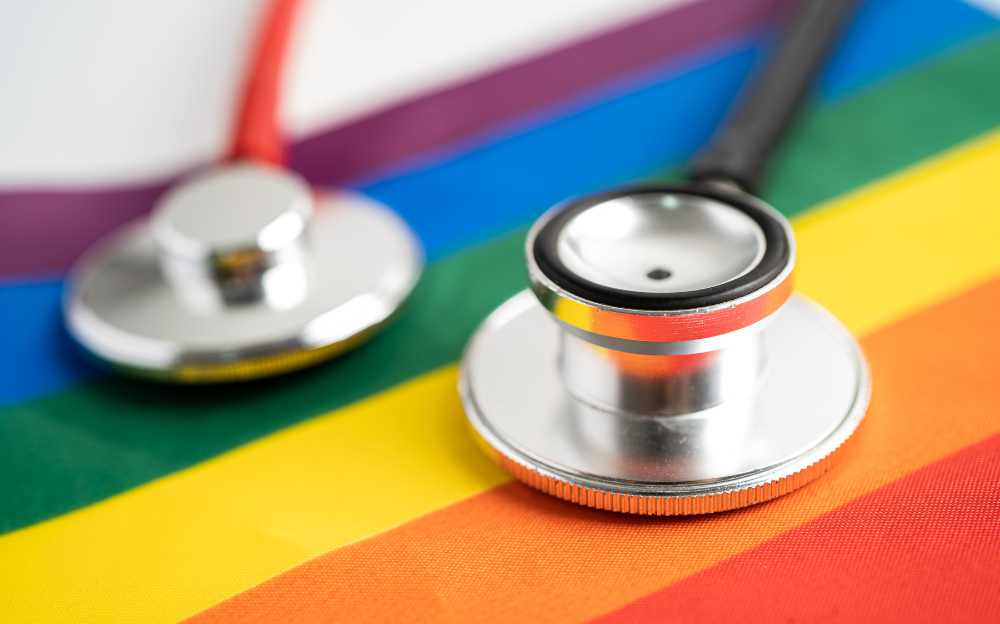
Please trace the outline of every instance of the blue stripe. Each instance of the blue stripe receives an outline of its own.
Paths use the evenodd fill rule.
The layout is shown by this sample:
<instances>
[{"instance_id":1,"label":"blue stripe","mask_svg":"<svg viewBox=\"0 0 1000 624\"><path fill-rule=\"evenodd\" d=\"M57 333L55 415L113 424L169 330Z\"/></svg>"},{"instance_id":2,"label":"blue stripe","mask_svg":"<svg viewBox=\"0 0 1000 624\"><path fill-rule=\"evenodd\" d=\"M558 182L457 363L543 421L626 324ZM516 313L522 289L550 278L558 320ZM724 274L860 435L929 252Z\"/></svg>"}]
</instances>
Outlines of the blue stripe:
<instances>
[{"instance_id":1,"label":"blue stripe","mask_svg":"<svg viewBox=\"0 0 1000 624\"><path fill-rule=\"evenodd\" d=\"M574 110L566 108L530 120L501 138L485 140L412 167L409 171L364 186L364 190L398 210L416 229L432 260L494 235L529 222L558 201L579 193L649 175L684 160L707 140L753 64L761 43L748 38L705 49L682 62L652 69L592 96ZM871 0L862 6L820 82L820 98L829 103L968 39L998 27L998 20L958 0Z\"/></svg>"},{"instance_id":2,"label":"blue stripe","mask_svg":"<svg viewBox=\"0 0 1000 624\"><path fill-rule=\"evenodd\" d=\"M657 172L681 161L706 140L753 63L760 41L748 38L708 47L678 63L653 68L577 99L575 104L540 112L458 151L428 159L404 173L366 184L364 190L398 209L422 237L431 260L529 222L554 203L572 195ZM957 0L872 0L864 6L822 80L820 88L822 98L833 102L978 34L998 28L997 20ZM0 405L18 402L92 379L97 373L73 352L59 320L59 282L48 282L0 286Z\"/></svg>"},{"instance_id":3,"label":"blue stripe","mask_svg":"<svg viewBox=\"0 0 1000 624\"><path fill-rule=\"evenodd\" d=\"M756 58L755 40L744 39L732 44L710 48L683 64L650 69L611 93L593 93L584 104L549 112L547 118L534 120L534 128L522 127L512 136L471 149L437 164L366 185L363 190L398 210L418 232L432 261L468 245L532 221L542 211L570 196L642 176L682 160L708 139Z\"/></svg>"},{"instance_id":4,"label":"blue stripe","mask_svg":"<svg viewBox=\"0 0 1000 624\"><path fill-rule=\"evenodd\" d=\"M863 4L855 20L822 79L821 90L824 97L830 99L841 97L867 85L871 85L959 43L995 29L999 23L994 17L964 2L956 0L870 0Z\"/></svg>"},{"instance_id":5,"label":"blue stripe","mask_svg":"<svg viewBox=\"0 0 1000 624\"><path fill-rule=\"evenodd\" d=\"M62 284L59 280L9 285L0 288L0 344L3 352L0 358L0 405L25 399L85 381L96 376L98 372L77 354L63 327L60 310Z\"/></svg>"}]
</instances>

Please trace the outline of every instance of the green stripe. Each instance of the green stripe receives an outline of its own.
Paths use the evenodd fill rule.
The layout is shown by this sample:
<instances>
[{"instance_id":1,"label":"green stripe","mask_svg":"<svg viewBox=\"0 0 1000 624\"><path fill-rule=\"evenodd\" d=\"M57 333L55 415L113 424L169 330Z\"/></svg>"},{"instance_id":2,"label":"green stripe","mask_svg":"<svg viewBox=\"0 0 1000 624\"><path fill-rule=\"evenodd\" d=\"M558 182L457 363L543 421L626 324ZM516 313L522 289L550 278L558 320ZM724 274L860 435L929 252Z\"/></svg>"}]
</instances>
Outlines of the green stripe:
<instances>
[{"instance_id":1,"label":"green stripe","mask_svg":"<svg viewBox=\"0 0 1000 624\"><path fill-rule=\"evenodd\" d=\"M7 531L67 512L192 465L277 430L373 394L456 359L476 324L499 303L525 286L520 232L482 244L431 265L401 320L366 347L326 365L286 377L226 387L176 388L122 380L107 380L0 411L0 531ZM778 159L765 196L789 215L915 162L1000 124L1000 35L977 42L835 104L807 111Z\"/></svg>"},{"instance_id":2,"label":"green stripe","mask_svg":"<svg viewBox=\"0 0 1000 624\"><path fill-rule=\"evenodd\" d=\"M111 378L0 412L0 527L7 531L73 510L194 464L298 422L357 401L455 360L478 322L505 299L524 288L526 279L522 261L523 231L472 248L429 267L400 320L363 348L323 365L282 377L228 386L204 387L175 387Z\"/></svg>"},{"instance_id":3,"label":"green stripe","mask_svg":"<svg viewBox=\"0 0 1000 624\"><path fill-rule=\"evenodd\" d=\"M789 215L889 174L978 135L1000 124L1000 36L990 35L965 43L945 56L920 63L889 81L875 84L837 101L834 107L807 111L775 158L772 174L764 183L764 194L768 201Z\"/></svg>"}]
</instances>

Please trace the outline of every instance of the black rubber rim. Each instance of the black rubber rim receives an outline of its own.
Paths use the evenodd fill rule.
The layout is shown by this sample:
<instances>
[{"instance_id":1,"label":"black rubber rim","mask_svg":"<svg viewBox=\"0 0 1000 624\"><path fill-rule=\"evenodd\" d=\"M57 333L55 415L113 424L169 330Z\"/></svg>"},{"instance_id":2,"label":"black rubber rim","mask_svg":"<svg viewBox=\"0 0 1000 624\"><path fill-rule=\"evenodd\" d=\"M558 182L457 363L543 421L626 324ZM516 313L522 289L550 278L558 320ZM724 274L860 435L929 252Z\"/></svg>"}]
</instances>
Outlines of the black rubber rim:
<instances>
[{"instance_id":1,"label":"black rubber rim","mask_svg":"<svg viewBox=\"0 0 1000 624\"><path fill-rule=\"evenodd\" d=\"M532 250L537 267L557 286L578 297L604 305L629 309L656 311L689 309L716 305L739 299L763 288L782 272L789 259L789 243L781 223L765 211L736 195L694 184L658 185L623 188L587 196L571 203L547 222L538 233ZM708 198L733 207L743 212L755 221L764 233L766 249L763 257L757 266L746 274L728 282L708 288L676 293L644 293L607 287L579 277L563 264L557 253L557 242L559 234L572 218L591 207L620 197L647 193L672 193Z\"/></svg>"}]
</instances>

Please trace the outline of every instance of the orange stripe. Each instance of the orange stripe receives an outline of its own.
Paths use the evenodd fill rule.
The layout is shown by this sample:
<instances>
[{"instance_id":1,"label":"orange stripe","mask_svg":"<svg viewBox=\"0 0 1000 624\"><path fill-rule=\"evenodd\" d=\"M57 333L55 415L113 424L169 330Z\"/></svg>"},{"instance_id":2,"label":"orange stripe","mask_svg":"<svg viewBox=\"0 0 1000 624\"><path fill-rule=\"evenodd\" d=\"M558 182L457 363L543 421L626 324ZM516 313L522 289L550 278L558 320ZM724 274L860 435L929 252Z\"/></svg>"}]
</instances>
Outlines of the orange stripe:
<instances>
[{"instance_id":1,"label":"orange stripe","mask_svg":"<svg viewBox=\"0 0 1000 624\"><path fill-rule=\"evenodd\" d=\"M328 553L280 575L193 618L199 622L254 621L397 620L467 621L471 619L574 622L606 613L740 553L1000 431L997 385L1000 381L1000 323L995 322L995 310L1000 308L1000 281L994 281L865 338L863 345L872 365L875 392L869 414L839 466L818 482L771 503L714 516L666 518L624 516L573 506L518 484L505 485L358 543Z\"/></svg>"}]
</instances>

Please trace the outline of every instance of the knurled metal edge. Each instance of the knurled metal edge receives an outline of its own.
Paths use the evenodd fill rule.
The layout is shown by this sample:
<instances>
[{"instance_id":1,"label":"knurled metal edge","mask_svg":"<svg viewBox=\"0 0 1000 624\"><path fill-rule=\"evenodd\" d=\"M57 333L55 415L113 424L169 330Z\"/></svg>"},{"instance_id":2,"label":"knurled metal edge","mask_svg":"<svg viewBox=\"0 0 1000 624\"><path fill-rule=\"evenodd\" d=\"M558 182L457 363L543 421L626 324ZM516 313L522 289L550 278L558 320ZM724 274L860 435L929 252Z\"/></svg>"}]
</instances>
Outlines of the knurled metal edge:
<instances>
[{"instance_id":1,"label":"knurled metal edge","mask_svg":"<svg viewBox=\"0 0 1000 624\"><path fill-rule=\"evenodd\" d=\"M546 474L535 468L529 467L509 457L489 443L470 425L478 443L498 465L519 481L537 490L565 501L596 509L628 514L666 516L707 514L733 510L772 500L796 490L812 482L830 470L842 458L845 449L855 437L856 429L833 451L806 467L786 476L753 486L719 493L666 496L631 494L586 487Z\"/></svg>"},{"instance_id":2,"label":"knurled metal edge","mask_svg":"<svg viewBox=\"0 0 1000 624\"><path fill-rule=\"evenodd\" d=\"M829 436L797 457L761 471L755 480L754 474L734 477L735 481L750 482L744 487L735 484L730 490L719 484L702 486L711 489L722 488L721 492L706 492L700 488L688 494L638 494L582 485L543 468L528 465L525 460L518 460L500 449L487 438L495 436L501 445L508 444L485 421L471 392L467 377L467 366L480 334L490 321L493 315L483 321L466 347L458 375L458 388L466 418L466 425L477 445L502 468L520 482L557 498L583 506L622 513L645 515L695 515L733 510L768 501L801 488L829 471L839 460L865 418L871 402L872 386L870 365L856 340L832 314L802 295L798 294L818 311L836 324L840 340L845 340L862 373L854 402L842 421ZM807 465L788 474L762 482L757 480L768 473L780 472L782 467L805 458L834 443L833 449Z\"/></svg>"}]
</instances>

